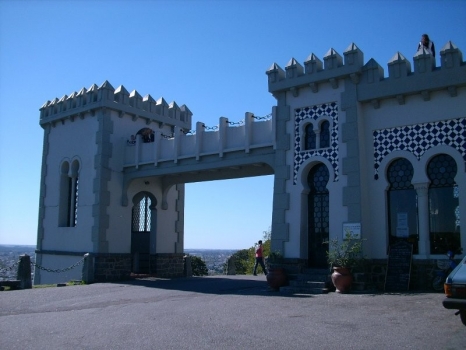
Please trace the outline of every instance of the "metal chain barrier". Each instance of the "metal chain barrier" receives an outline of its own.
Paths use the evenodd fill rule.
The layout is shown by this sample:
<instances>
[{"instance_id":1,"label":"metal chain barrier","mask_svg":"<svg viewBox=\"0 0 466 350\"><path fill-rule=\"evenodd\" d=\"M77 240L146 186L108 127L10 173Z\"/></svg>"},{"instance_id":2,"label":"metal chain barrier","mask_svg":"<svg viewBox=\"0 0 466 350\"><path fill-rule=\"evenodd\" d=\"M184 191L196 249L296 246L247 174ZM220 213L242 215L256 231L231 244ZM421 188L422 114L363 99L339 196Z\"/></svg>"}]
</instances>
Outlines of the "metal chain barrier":
<instances>
[{"instance_id":1,"label":"metal chain barrier","mask_svg":"<svg viewBox=\"0 0 466 350\"><path fill-rule=\"evenodd\" d=\"M161 136L162 137L168 139L170 139L174 137L174 134L168 135L166 135L162 133Z\"/></svg>"},{"instance_id":2,"label":"metal chain barrier","mask_svg":"<svg viewBox=\"0 0 466 350\"><path fill-rule=\"evenodd\" d=\"M252 115L252 119L253 118L257 120L268 120L272 118L272 114L268 114L268 115L261 117L257 117L259 116ZM240 126L245 124L245 120L241 120L237 122L231 122L227 120L225 121L230 125L236 125ZM197 131L193 130L190 130L186 131L182 129L180 129L183 134L186 135L190 134L195 136L196 132ZM217 130L220 128L217 126L210 127L203 124L202 123L202 127L206 130ZM168 135L161 133L161 137L168 139L174 138L174 134ZM127 140L128 144L133 145L136 143L135 140Z\"/></svg>"},{"instance_id":3,"label":"metal chain barrier","mask_svg":"<svg viewBox=\"0 0 466 350\"><path fill-rule=\"evenodd\" d=\"M257 117L259 116L252 115L252 119L253 118L257 120L268 120L272 118L272 114L268 114L268 115L261 117ZM244 125L245 121L243 120L241 120L237 122L231 122L227 120L226 119L226 123L227 123L230 125ZM204 124L201 125L207 130L217 130L219 126L209 127Z\"/></svg>"},{"instance_id":4,"label":"metal chain barrier","mask_svg":"<svg viewBox=\"0 0 466 350\"><path fill-rule=\"evenodd\" d=\"M36 264L36 263L31 262L31 266L47 272L58 273L60 273L68 271L80 265L85 259L85 257L84 256L81 260L70 266L66 268L60 269L49 269Z\"/></svg>"},{"instance_id":5,"label":"metal chain barrier","mask_svg":"<svg viewBox=\"0 0 466 350\"><path fill-rule=\"evenodd\" d=\"M242 120L238 122L231 122L227 120L226 122L230 125L244 125L244 120Z\"/></svg>"},{"instance_id":6,"label":"metal chain barrier","mask_svg":"<svg viewBox=\"0 0 466 350\"><path fill-rule=\"evenodd\" d=\"M8 267L4 267L0 269L0 275L2 275L8 272L10 272L14 270L12 269L16 269L19 263L19 261L16 262L12 265Z\"/></svg>"},{"instance_id":7,"label":"metal chain barrier","mask_svg":"<svg viewBox=\"0 0 466 350\"><path fill-rule=\"evenodd\" d=\"M218 126L209 127L204 124L201 125L206 129L204 130L217 130L218 128Z\"/></svg>"},{"instance_id":8,"label":"metal chain barrier","mask_svg":"<svg viewBox=\"0 0 466 350\"><path fill-rule=\"evenodd\" d=\"M268 115L262 117L258 117L253 115L252 117L257 120L267 120L271 118L272 116L272 114L268 114Z\"/></svg>"}]
</instances>

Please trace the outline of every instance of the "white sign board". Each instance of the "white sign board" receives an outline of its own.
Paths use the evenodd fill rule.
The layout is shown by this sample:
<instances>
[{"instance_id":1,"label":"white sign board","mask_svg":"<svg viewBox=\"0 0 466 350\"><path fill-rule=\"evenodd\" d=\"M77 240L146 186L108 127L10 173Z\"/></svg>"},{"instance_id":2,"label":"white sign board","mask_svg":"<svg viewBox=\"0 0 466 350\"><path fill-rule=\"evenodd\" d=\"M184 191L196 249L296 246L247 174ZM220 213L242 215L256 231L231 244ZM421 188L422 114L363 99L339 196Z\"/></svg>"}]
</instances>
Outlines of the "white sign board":
<instances>
[{"instance_id":1,"label":"white sign board","mask_svg":"<svg viewBox=\"0 0 466 350\"><path fill-rule=\"evenodd\" d=\"M407 237L409 236L408 217L408 213L404 212L399 212L398 214L397 212L397 217L396 236L399 237Z\"/></svg>"},{"instance_id":2,"label":"white sign board","mask_svg":"<svg viewBox=\"0 0 466 350\"><path fill-rule=\"evenodd\" d=\"M361 223L343 223L343 239L346 239L348 234L349 235L351 236L351 239L361 239Z\"/></svg>"}]
</instances>

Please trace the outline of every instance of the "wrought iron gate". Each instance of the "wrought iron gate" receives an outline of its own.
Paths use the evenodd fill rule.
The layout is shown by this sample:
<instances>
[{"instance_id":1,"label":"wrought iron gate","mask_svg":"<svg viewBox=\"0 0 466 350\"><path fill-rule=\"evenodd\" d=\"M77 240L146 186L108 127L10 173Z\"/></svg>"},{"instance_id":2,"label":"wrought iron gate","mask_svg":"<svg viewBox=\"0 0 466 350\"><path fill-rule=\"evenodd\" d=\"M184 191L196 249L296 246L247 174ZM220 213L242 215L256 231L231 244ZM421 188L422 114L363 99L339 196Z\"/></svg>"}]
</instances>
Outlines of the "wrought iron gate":
<instances>
[{"instance_id":1,"label":"wrought iron gate","mask_svg":"<svg viewBox=\"0 0 466 350\"><path fill-rule=\"evenodd\" d=\"M326 252L328 249L328 244L324 244L329 238L329 194L326 186L329 179L329 172L327 168L324 164L320 164L313 167L309 173L308 178L308 183L310 190L308 197L308 262L310 267L322 268L328 266L326 256Z\"/></svg>"},{"instance_id":2,"label":"wrought iron gate","mask_svg":"<svg viewBox=\"0 0 466 350\"><path fill-rule=\"evenodd\" d=\"M148 195L144 195L142 199L138 203L134 204L132 212L132 226L131 243L132 265L132 272L146 274L150 273L150 241L151 219L151 200Z\"/></svg>"}]
</instances>

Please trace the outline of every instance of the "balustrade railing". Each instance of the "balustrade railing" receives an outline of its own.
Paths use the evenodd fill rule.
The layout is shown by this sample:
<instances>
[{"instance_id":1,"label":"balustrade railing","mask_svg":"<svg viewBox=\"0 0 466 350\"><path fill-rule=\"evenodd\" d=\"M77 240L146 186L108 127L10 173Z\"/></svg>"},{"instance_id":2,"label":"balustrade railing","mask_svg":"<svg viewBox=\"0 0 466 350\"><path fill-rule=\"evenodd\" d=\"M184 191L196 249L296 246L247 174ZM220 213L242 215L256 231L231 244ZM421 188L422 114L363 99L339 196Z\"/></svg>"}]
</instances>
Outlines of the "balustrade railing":
<instances>
[{"instance_id":1,"label":"balustrade railing","mask_svg":"<svg viewBox=\"0 0 466 350\"><path fill-rule=\"evenodd\" d=\"M153 142L143 142L142 135L136 135L136 139L128 140L126 145L124 167L137 167L143 164L152 164L156 166L161 162L171 161L176 163L179 159L195 158L199 160L202 156L218 154L221 158L226 152L241 151L248 153L255 148L275 146L275 131L274 119L272 115L264 117L256 117L251 113L246 113L244 121L235 123L222 116L219 120L219 126L209 127L201 122L197 122L195 131L186 131L177 127L172 134L168 135L160 131L154 132Z\"/></svg>"}]
</instances>

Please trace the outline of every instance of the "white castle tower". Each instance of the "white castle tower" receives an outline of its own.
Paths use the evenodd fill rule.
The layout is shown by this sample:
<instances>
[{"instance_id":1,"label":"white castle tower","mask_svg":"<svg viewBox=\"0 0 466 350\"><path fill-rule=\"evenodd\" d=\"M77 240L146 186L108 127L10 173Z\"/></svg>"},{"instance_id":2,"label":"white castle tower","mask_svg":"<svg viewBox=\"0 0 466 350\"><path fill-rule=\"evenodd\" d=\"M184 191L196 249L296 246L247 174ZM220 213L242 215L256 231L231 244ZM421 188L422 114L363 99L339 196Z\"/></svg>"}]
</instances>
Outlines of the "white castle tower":
<instances>
[{"instance_id":1,"label":"white castle tower","mask_svg":"<svg viewBox=\"0 0 466 350\"><path fill-rule=\"evenodd\" d=\"M51 270L59 270L73 265L89 252L94 259L94 277L96 281L126 278L131 272L148 273L157 270L160 275L175 276L183 275L183 243L184 185L164 186L160 180L140 178L124 182L123 169L125 154L141 143L153 143L155 134L171 136L175 127L188 131L191 127L191 113L185 105L180 107L174 102L168 105L162 97L156 101L149 95L142 98L136 90L129 94L122 85L115 90L107 80L99 87L95 85L55 100L46 102L40 110L40 124L44 130L43 153L36 263ZM40 284L81 279L81 268L73 269L59 274L35 268L35 283Z\"/></svg>"}]
</instances>

